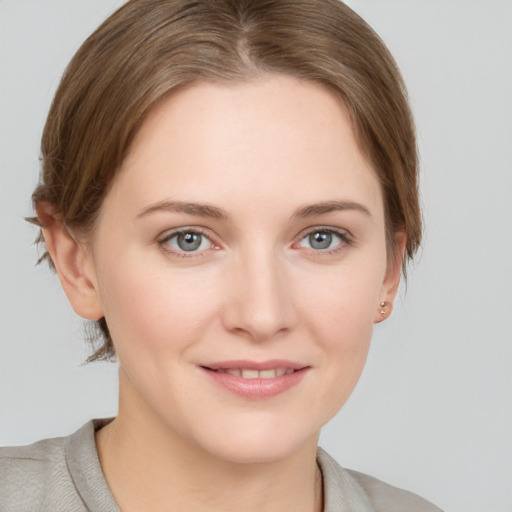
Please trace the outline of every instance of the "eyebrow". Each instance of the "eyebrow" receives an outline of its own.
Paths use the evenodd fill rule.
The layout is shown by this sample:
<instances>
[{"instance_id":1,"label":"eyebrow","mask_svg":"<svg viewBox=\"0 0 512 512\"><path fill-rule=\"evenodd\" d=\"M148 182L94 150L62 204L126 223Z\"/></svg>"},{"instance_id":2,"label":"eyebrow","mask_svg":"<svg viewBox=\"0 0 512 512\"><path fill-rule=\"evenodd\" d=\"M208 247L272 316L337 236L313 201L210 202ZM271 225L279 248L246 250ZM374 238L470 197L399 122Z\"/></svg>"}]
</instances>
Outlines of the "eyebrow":
<instances>
[{"instance_id":1,"label":"eyebrow","mask_svg":"<svg viewBox=\"0 0 512 512\"><path fill-rule=\"evenodd\" d=\"M194 216L228 220L229 216L225 210L215 206L204 204L191 202L175 201L162 201L141 209L137 215L137 218L141 218L156 212L162 212L183 213ZM293 213L292 217L307 218L336 211L356 210L370 217L371 217L370 211L363 205L359 203L351 201L329 201L302 206Z\"/></svg>"},{"instance_id":2,"label":"eyebrow","mask_svg":"<svg viewBox=\"0 0 512 512\"><path fill-rule=\"evenodd\" d=\"M195 216L215 218L218 219L229 219L227 214L223 209L213 206L199 203L176 201L163 201L144 208L139 211L137 218L140 218L156 212L162 212L183 213Z\"/></svg>"},{"instance_id":3,"label":"eyebrow","mask_svg":"<svg viewBox=\"0 0 512 512\"><path fill-rule=\"evenodd\" d=\"M307 218L335 211L339 211L354 210L362 213L370 217L372 216L368 208L359 203L351 201L326 201L328 202L317 203L303 206L296 211L293 216L301 218Z\"/></svg>"}]
</instances>

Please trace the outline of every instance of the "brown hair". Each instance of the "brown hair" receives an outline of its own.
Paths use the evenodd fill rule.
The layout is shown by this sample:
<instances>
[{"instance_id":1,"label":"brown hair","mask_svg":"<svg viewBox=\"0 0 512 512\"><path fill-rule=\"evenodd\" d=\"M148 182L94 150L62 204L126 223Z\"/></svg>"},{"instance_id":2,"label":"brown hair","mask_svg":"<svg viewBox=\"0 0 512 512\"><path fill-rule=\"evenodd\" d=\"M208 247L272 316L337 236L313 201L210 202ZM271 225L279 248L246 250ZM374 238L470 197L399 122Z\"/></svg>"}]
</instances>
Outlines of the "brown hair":
<instances>
[{"instance_id":1,"label":"brown hair","mask_svg":"<svg viewBox=\"0 0 512 512\"><path fill-rule=\"evenodd\" d=\"M417 185L417 156L414 126L403 82L395 62L380 38L361 18L339 0L131 0L112 15L85 41L68 66L53 101L43 133L41 182L33 194L34 207L43 202L49 204L69 228L85 234L91 229L103 200L138 129L153 106L173 90L199 80L233 81L250 79L262 73L282 73L323 84L339 95L350 111L359 145L373 166L382 186L385 207L388 253L394 254L396 233L403 231L407 236L405 264L415 253L421 239L421 224ZM107 358L115 354L105 319L98 322L105 341L88 360Z\"/></svg>"}]
</instances>

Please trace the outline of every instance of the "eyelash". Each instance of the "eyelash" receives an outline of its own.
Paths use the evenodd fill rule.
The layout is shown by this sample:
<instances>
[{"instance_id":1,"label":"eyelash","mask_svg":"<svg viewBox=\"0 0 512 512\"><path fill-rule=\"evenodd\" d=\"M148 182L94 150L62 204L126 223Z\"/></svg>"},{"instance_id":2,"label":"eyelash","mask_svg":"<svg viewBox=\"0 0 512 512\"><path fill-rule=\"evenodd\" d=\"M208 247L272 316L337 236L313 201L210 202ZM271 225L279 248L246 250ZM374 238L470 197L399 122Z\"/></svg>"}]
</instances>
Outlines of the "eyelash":
<instances>
[{"instance_id":1,"label":"eyelash","mask_svg":"<svg viewBox=\"0 0 512 512\"><path fill-rule=\"evenodd\" d=\"M166 234L157 241L162 250L171 255L177 257L182 258L199 257L204 256L208 249L216 249L220 248L211 240L211 235L209 236L206 231L198 227L183 227L174 230ZM302 232L299 236L299 241L293 244L292 247L300 247L300 243L308 237L316 233L325 233L333 235L340 239L340 243L333 248L324 250L311 248L305 248L310 254L316 257L327 256L341 251L344 247L349 246L354 244L354 239L347 231L330 227L314 227ZM192 234L199 235L207 239L211 243L209 248L198 251L180 251L169 248L169 242L181 234Z\"/></svg>"},{"instance_id":2,"label":"eyelash","mask_svg":"<svg viewBox=\"0 0 512 512\"><path fill-rule=\"evenodd\" d=\"M293 245L297 246L308 237L317 233L326 233L337 237L341 240L334 248L322 250L323 249L305 248L308 251L310 256L317 257L327 256L335 254L341 251L345 248L354 244L354 238L345 230L328 227L318 226L301 233L299 241Z\"/></svg>"},{"instance_id":3,"label":"eyelash","mask_svg":"<svg viewBox=\"0 0 512 512\"><path fill-rule=\"evenodd\" d=\"M203 256L206 250L196 251L178 251L169 247L168 243L174 238L182 234L191 234L200 235L205 238L211 243L209 249L218 246L211 240L211 236L208 235L205 230L198 227L184 227L173 230L172 232L166 234L157 241L162 250L171 255L180 258L199 257Z\"/></svg>"}]
</instances>

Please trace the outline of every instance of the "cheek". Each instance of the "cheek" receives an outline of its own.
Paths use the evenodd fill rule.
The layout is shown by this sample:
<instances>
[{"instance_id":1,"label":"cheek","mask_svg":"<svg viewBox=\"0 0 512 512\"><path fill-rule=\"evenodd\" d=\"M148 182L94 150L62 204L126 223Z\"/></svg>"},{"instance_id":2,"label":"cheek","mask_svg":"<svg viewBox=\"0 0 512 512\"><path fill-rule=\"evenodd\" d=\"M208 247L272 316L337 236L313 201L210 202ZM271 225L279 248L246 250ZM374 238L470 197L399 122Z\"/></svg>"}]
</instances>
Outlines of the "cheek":
<instances>
[{"instance_id":1,"label":"cheek","mask_svg":"<svg viewBox=\"0 0 512 512\"><path fill-rule=\"evenodd\" d=\"M175 272L161 265L156 272L151 270L151 265L143 265L132 259L127 258L109 266L108 270L100 276L101 288L101 298L107 323L119 356L127 350L137 351L142 358L145 354L151 358L152 349L157 351L170 350L175 351L185 347L191 340L197 339L207 320L213 315L216 308L215 296L219 296L208 285L209 279L205 276Z\"/></svg>"},{"instance_id":2,"label":"cheek","mask_svg":"<svg viewBox=\"0 0 512 512\"><path fill-rule=\"evenodd\" d=\"M339 268L328 269L322 273L318 273L308 280L302 279L302 285L300 290L301 302L300 309L310 321L311 327L318 331L319 339L338 347L341 341L349 347L352 343L358 346L358 340L366 340L371 333L375 314L377 309L382 288L385 272L385 260L383 257L382 264L365 265L363 261L359 266L349 265Z\"/></svg>"},{"instance_id":3,"label":"cheek","mask_svg":"<svg viewBox=\"0 0 512 512\"><path fill-rule=\"evenodd\" d=\"M339 290L337 295L333 295L337 300L331 298L327 301L319 301L312 306L311 326L318 345L322 350L324 366L330 370L327 374L341 385L342 388L345 383L349 388L357 381L365 363L373 330L374 302L374 295L361 297L354 294L346 297Z\"/></svg>"},{"instance_id":4,"label":"cheek","mask_svg":"<svg viewBox=\"0 0 512 512\"><path fill-rule=\"evenodd\" d=\"M320 279L321 275L305 285L301 292L304 301L301 307L304 313L303 318L319 349L320 367L324 369L322 376L325 384L321 397L331 414L335 414L348 398L360 376L366 361L373 329L373 322L385 271L385 264L347 268L346 271L339 269Z\"/></svg>"}]
</instances>

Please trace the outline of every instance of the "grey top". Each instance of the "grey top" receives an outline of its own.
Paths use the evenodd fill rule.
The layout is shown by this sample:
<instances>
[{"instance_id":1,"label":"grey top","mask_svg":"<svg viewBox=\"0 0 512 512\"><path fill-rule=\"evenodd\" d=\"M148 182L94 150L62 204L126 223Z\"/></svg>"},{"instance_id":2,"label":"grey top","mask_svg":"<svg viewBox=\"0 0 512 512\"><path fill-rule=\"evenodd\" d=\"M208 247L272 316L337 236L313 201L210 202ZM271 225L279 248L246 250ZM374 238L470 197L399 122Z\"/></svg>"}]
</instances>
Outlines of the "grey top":
<instances>
[{"instance_id":1,"label":"grey top","mask_svg":"<svg viewBox=\"0 0 512 512\"><path fill-rule=\"evenodd\" d=\"M0 512L121 512L113 498L103 474L96 449L94 433L112 419L90 420L71 436L43 440L28 446L0 448ZM323 477L325 512L440 512L439 508L414 494L387 484L367 475L342 468L326 452L319 448L317 458Z\"/></svg>"}]
</instances>

